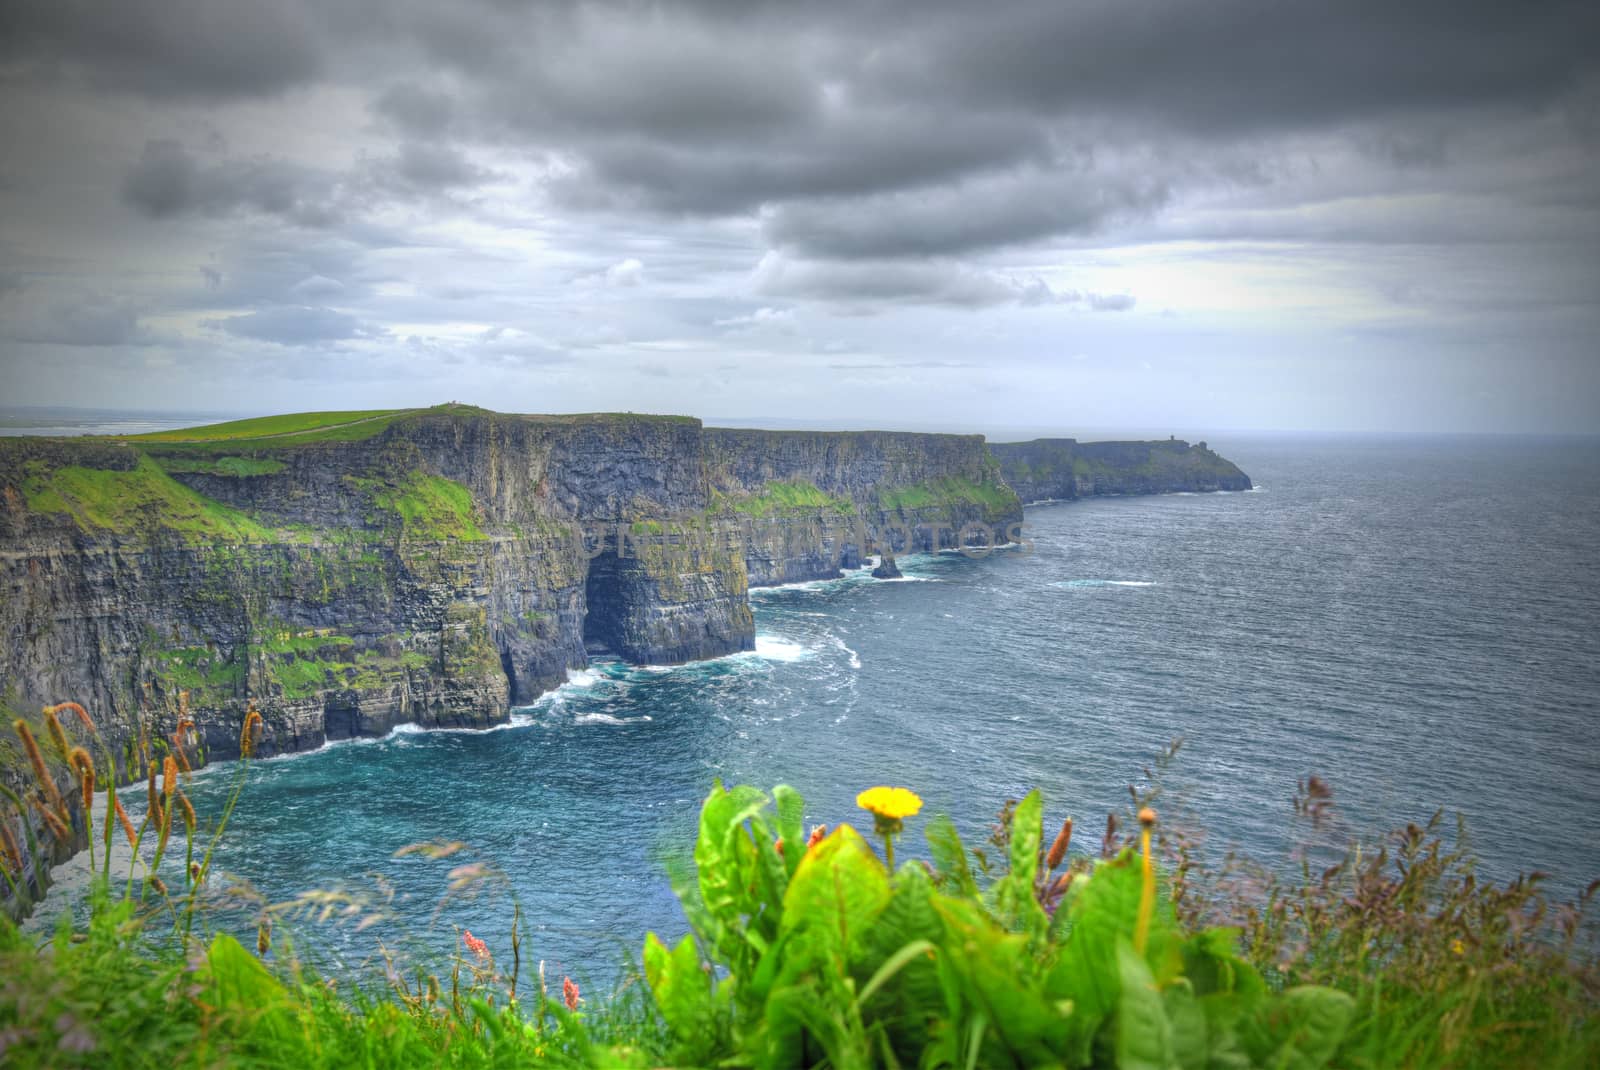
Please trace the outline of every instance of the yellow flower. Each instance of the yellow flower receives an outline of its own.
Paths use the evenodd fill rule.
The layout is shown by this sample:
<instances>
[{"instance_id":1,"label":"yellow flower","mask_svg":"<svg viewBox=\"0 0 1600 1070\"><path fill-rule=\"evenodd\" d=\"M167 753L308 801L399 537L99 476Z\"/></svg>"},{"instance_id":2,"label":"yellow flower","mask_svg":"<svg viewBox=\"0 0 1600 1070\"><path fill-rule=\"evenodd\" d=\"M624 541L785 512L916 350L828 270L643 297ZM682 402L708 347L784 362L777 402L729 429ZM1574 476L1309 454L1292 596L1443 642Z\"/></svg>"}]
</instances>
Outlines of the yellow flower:
<instances>
[{"instance_id":1,"label":"yellow flower","mask_svg":"<svg viewBox=\"0 0 1600 1070\"><path fill-rule=\"evenodd\" d=\"M1457 938L1452 941L1451 950L1455 955L1460 956L1465 954L1465 945L1461 939Z\"/></svg>"},{"instance_id":2,"label":"yellow flower","mask_svg":"<svg viewBox=\"0 0 1600 1070\"><path fill-rule=\"evenodd\" d=\"M879 786L862 791L857 798L857 806L869 811L877 817L895 821L917 814L922 806L922 799L907 788Z\"/></svg>"}]
</instances>

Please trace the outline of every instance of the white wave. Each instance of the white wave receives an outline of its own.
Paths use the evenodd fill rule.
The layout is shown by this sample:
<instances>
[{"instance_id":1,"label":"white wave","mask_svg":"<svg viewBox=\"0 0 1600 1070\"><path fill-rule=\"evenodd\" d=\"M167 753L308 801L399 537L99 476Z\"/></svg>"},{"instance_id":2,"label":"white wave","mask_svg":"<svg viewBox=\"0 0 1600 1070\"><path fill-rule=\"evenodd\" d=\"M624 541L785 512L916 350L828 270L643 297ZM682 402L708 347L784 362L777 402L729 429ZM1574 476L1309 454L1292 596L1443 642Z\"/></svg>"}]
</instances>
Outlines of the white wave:
<instances>
[{"instance_id":1,"label":"white wave","mask_svg":"<svg viewBox=\"0 0 1600 1070\"><path fill-rule=\"evenodd\" d=\"M623 718L600 712L590 712L574 716L574 723L580 725L589 725L596 724L618 726L652 721L652 717L648 715L633 717Z\"/></svg>"},{"instance_id":2,"label":"white wave","mask_svg":"<svg viewBox=\"0 0 1600 1070\"><path fill-rule=\"evenodd\" d=\"M1110 579L1075 579L1052 582L1049 586L1066 589L1088 588L1095 587L1131 587L1135 588L1152 587L1158 584L1154 581L1118 580Z\"/></svg>"},{"instance_id":3,"label":"white wave","mask_svg":"<svg viewBox=\"0 0 1600 1070\"><path fill-rule=\"evenodd\" d=\"M567 681L557 689L560 690L580 690L589 688L605 679L605 675L599 670L592 668L586 668L577 670L567 669Z\"/></svg>"},{"instance_id":4,"label":"white wave","mask_svg":"<svg viewBox=\"0 0 1600 1070\"><path fill-rule=\"evenodd\" d=\"M757 634L754 654L765 660L783 662L795 662L811 656L812 651L801 644L783 637Z\"/></svg>"},{"instance_id":5,"label":"white wave","mask_svg":"<svg viewBox=\"0 0 1600 1070\"><path fill-rule=\"evenodd\" d=\"M830 634L828 638L833 646L843 653L847 655L850 668L858 670L862 667L858 653L847 645L839 636Z\"/></svg>"}]
</instances>

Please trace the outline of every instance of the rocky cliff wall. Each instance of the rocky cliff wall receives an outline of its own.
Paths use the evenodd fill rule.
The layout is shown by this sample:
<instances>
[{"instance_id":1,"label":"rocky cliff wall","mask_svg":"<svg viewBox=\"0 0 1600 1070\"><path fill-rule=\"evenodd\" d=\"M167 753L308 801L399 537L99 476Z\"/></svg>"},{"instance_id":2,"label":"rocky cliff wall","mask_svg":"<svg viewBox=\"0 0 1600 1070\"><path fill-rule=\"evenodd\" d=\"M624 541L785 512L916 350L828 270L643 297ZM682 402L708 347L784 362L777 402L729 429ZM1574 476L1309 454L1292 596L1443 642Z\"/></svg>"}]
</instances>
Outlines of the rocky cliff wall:
<instances>
[{"instance_id":1,"label":"rocky cliff wall","mask_svg":"<svg viewBox=\"0 0 1600 1070\"><path fill-rule=\"evenodd\" d=\"M254 704L265 718L260 754L312 749L331 739L383 734L398 724L490 726L602 654L637 663L676 663L754 648L748 587L835 576L872 554L1014 542L1023 516L1015 484L1026 498L1209 488L1249 481L1200 445L1053 441L987 449L981 437L887 432L823 433L706 429L693 419L627 415L519 416L448 406L287 433L247 435L229 428L126 440L0 439L0 704L30 719L43 704L75 699L91 710L124 782L142 776L146 760L179 745L193 764L235 755L244 712ZM0 778L22 791L28 778L15 744L0 743ZM194 726L175 736L181 706Z\"/></svg>"},{"instance_id":2,"label":"rocky cliff wall","mask_svg":"<svg viewBox=\"0 0 1600 1070\"><path fill-rule=\"evenodd\" d=\"M1074 439L1042 439L1018 443L993 443L989 447L1007 481L1025 502L1075 499L1089 496L1249 490L1252 482L1237 466L1216 454L1203 442L1194 445L1174 438L1167 440L1081 443Z\"/></svg>"}]
</instances>

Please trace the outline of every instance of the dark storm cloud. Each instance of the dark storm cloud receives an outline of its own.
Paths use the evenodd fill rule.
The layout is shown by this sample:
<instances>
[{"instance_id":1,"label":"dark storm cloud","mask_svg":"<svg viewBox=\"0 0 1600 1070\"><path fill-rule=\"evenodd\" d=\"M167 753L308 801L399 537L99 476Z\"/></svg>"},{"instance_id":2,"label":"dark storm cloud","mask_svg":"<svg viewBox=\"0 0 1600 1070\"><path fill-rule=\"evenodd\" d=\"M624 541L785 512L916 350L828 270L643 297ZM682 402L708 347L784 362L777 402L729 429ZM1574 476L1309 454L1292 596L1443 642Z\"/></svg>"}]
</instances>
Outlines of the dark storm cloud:
<instances>
[{"instance_id":1,"label":"dark storm cloud","mask_svg":"<svg viewBox=\"0 0 1600 1070\"><path fill-rule=\"evenodd\" d=\"M119 0L112 4L89 0L9 0L0 11L0 55L52 64L62 63L82 70L93 84L162 96L208 98L248 96L276 92L314 78L322 70L324 47L319 28L299 3L243 0Z\"/></svg>"},{"instance_id":2,"label":"dark storm cloud","mask_svg":"<svg viewBox=\"0 0 1600 1070\"><path fill-rule=\"evenodd\" d=\"M1243 0L1061 3L1054 0L1030 0L996 9L956 4L939 16L908 21L904 33L886 44L873 84L877 91L899 97L916 93L965 107L977 102L1020 107L1039 114L1081 113L1133 117L1171 127L1209 132L1284 128L1430 110L1537 106L1595 71L1600 8L1588 0L1538 0L1521 4L1496 0L1341 0Z\"/></svg>"},{"instance_id":3,"label":"dark storm cloud","mask_svg":"<svg viewBox=\"0 0 1600 1070\"><path fill-rule=\"evenodd\" d=\"M990 6L943 0L824 5L695 3L372 3L368 0L136 3L100 8L26 0L3 17L13 57L79 66L95 83L216 100L323 82L363 85L375 117L404 135L396 153L365 176L316 173L269 160L197 161L180 146L155 139L127 178L127 201L152 218L255 212L310 226L333 226L386 196L421 195L482 184L490 175L461 154L457 143L492 143L545 162L541 191L561 209L719 216L761 213L770 244L818 259L945 256L1087 234L1163 210L1176 195L1167 173L1104 164L1104 157L1184 138L1191 156L1222 152L1235 142L1262 160L1284 150L1260 138L1347 127L1382 167L1437 168L1449 149L1440 134L1386 129L1431 114L1528 115L1596 76L1600 6L1557 0L1525 4L1428 0L1415 3L1225 0L1214 3L1021 0Z\"/></svg>"},{"instance_id":4,"label":"dark storm cloud","mask_svg":"<svg viewBox=\"0 0 1600 1070\"><path fill-rule=\"evenodd\" d=\"M142 214L154 219L194 215L220 216L250 214L273 217L305 227L330 228L384 206L388 201L440 195L480 185L497 177L492 171L475 165L457 148L408 140L392 155L367 159L343 173L305 167L274 158L225 159L203 163L175 140L152 140L125 175L122 188L125 200Z\"/></svg>"},{"instance_id":5,"label":"dark storm cloud","mask_svg":"<svg viewBox=\"0 0 1600 1070\"><path fill-rule=\"evenodd\" d=\"M122 186L126 201L143 214L158 219L194 214L221 216L244 211L279 217L305 226L328 227L339 221L343 212L336 203L337 182L325 173L273 159L227 160L215 163L200 162L175 140L155 140L147 142L140 158L127 173Z\"/></svg>"},{"instance_id":6,"label":"dark storm cloud","mask_svg":"<svg viewBox=\"0 0 1600 1070\"><path fill-rule=\"evenodd\" d=\"M1036 169L990 177L970 183L850 199L814 199L779 206L766 220L765 232L772 245L803 250L808 254L840 258L947 255L1027 241L1042 235L1093 234L1116 221L1145 214L1160 205L1169 195L1165 183L1143 175Z\"/></svg>"}]
</instances>

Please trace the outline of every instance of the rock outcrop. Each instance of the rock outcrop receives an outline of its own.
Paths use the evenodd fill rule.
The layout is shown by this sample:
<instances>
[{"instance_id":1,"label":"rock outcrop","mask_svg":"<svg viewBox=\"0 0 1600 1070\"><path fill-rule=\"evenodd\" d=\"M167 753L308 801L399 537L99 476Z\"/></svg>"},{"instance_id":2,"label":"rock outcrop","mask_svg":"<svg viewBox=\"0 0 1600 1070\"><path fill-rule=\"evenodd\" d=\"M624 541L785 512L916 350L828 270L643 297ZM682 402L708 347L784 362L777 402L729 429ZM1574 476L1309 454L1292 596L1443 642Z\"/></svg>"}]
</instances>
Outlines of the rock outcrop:
<instances>
[{"instance_id":1,"label":"rock outcrop","mask_svg":"<svg viewBox=\"0 0 1600 1070\"><path fill-rule=\"evenodd\" d=\"M880 561L872 570L871 575L878 579L899 579L904 576L897 564L895 557L892 553L885 552Z\"/></svg>"}]
</instances>

